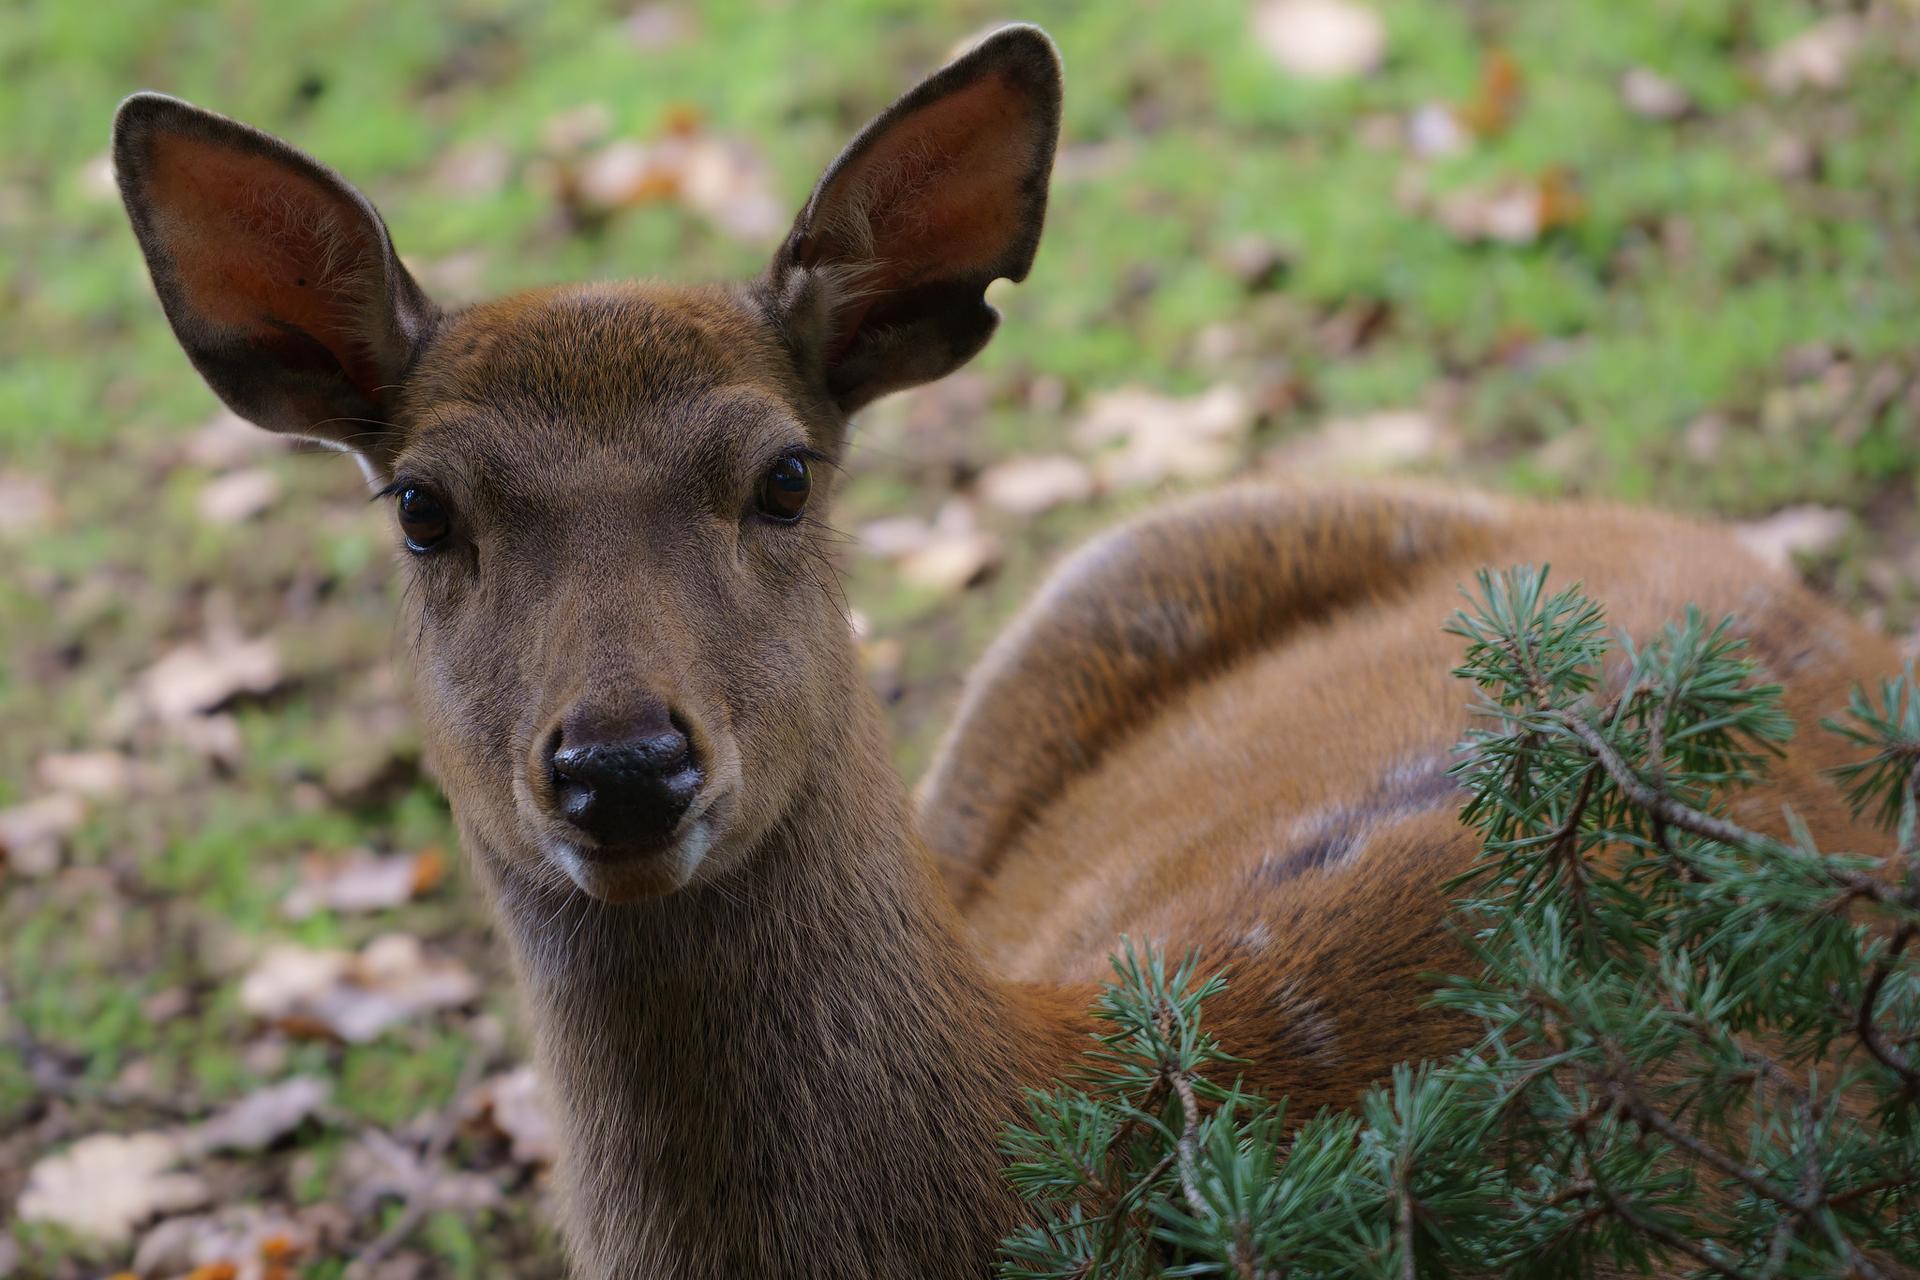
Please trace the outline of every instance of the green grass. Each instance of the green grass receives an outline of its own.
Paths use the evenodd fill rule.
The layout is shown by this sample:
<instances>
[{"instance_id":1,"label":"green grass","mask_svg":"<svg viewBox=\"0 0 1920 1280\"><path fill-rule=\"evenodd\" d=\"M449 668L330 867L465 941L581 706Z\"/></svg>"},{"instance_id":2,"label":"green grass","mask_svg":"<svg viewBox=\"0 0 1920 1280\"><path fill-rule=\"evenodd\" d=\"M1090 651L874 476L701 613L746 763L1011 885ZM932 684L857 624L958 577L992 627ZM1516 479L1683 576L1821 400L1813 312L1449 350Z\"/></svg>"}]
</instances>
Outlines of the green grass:
<instances>
[{"instance_id":1,"label":"green grass","mask_svg":"<svg viewBox=\"0 0 1920 1280\"><path fill-rule=\"evenodd\" d=\"M1260 423L1254 452L1338 414L1442 404L1464 443L1452 479L1546 495L1586 493L1740 518L1807 501L1854 510L1861 528L1823 575L1853 603L1907 626L1914 600L1916 354L1911 334L1920 244L1920 89L1911 19L1867 43L1842 90L1781 99L1760 84L1759 60L1822 12L1803 0L1633 0L1607 5L1382 2L1392 40L1378 75L1326 86L1286 81L1248 33L1246 4L1207 0L1125 5L1038 0L1019 14L976 2L703 3L684 42L649 51L626 36L621 8L598 0L181 4L128 0L112 10L47 1L10 6L0 26L0 300L0 474L35 478L57 501L51 520L0 547L0 803L30 798L40 756L94 745L115 701L162 650L198 634L211 600L249 633L275 632L290 670L287 691L238 711L244 751L228 770L160 741L134 744L166 784L127 805L96 805L61 876L4 882L0 924L7 1018L100 1087L135 1063L175 1095L214 1104L272 1076L251 1065L233 958L273 936L349 946L386 927L421 931L502 974L466 886L375 920L283 921L276 909L303 852L453 843L444 809L423 779L351 806L328 799L328 772L365 749L368 711L393 705L387 527L345 462L314 454L267 456L285 495L251 526L213 528L195 510L208 470L186 458L185 441L217 408L172 342L101 166L114 103L138 87L174 92L292 139L368 190L422 275L474 252L480 293L574 278L738 276L756 270L772 246L738 243L676 206L647 206L588 233L568 230L535 178L543 125L559 111L603 103L617 132L649 137L675 112L762 146L790 204L857 125L968 34L1009 15L1047 24L1067 60L1069 177L1058 183L1039 262L1025 286L996 289L1004 335L979 361L991 409L937 429L962 474L1013 453L1058 450L1085 395L1128 382L1180 393L1285 370L1303 392ZM905 649L905 693L893 706L903 773L918 771L967 665L1061 549L1153 495L1134 495L999 526L1013 553L998 577L957 599L907 589L874 560L848 561L852 600ZM445 1100L461 1045L446 1024L424 1024L361 1048L297 1045L294 1064L335 1076L351 1115L399 1125ZM1583 215L1526 246L1462 243L1420 201L1549 172L1567 175ZM1525 93L1507 130L1418 169L1381 131L1424 103L1470 99L1493 48L1522 69ZM873 413L844 493L840 525L936 506L946 490L893 405ZM416 1241L446 1276L551 1269L551 1242L521 1206L491 1225L435 1216ZM1641 119L1621 105L1618 76L1643 63L1685 87L1697 110L1676 123ZM510 178L496 190L450 195L435 168L454 147L504 146ZM48 1099L22 1066L0 1052L0 1133L46 1121ZM327 1136L260 1194L315 1200L338 1194ZM1834 397L1795 381L1790 356L1813 345L1844 355L1854 381ZM1228 246L1249 235L1285 255L1279 288L1252 288L1234 275ZM80 1102L55 1137L152 1121L105 1102ZM1385 317L1357 349L1327 343L1327 320L1362 303ZM1815 147L1817 172L1782 178L1768 153L1788 132ZM1242 335L1225 366L1202 362L1194 339L1218 323ZM1064 411L1032 409L1020 389L1044 377L1066 387ZM188 991L184 1012L156 1024L143 1004L173 988ZM80 1274L39 1234L26 1255L54 1274ZM0 1170L24 1168L43 1148L18 1138L0 1147ZM1689 429L1709 417L1723 424L1711 457L1688 447ZM18 1191L18 1173L0 1171L0 1204ZM1895 391L1861 408L1876 376Z\"/></svg>"}]
</instances>

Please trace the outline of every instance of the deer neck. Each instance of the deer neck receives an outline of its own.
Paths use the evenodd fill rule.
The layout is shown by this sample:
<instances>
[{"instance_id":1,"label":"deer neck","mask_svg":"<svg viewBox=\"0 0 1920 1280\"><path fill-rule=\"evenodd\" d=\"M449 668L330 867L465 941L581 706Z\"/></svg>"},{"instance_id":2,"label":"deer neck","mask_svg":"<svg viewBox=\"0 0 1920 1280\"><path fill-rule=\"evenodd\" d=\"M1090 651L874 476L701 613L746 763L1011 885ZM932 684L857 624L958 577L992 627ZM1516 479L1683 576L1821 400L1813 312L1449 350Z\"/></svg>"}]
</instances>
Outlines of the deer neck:
<instances>
[{"instance_id":1,"label":"deer neck","mask_svg":"<svg viewBox=\"0 0 1920 1280\"><path fill-rule=\"evenodd\" d=\"M564 1202L576 1261L585 1275L983 1275L1018 1209L999 1172L998 1129L1021 1114L1020 1090L1057 1072L1078 1036L1062 1000L1007 988L990 977L971 949L927 855L911 828L904 791L887 761L876 710L868 703L814 754L823 764L801 802L752 857L725 879L660 900L611 908L579 894L534 890L494 866L495 888L535 1018L541 1058L562 1121Z\"/></svg>"}]
</instances>

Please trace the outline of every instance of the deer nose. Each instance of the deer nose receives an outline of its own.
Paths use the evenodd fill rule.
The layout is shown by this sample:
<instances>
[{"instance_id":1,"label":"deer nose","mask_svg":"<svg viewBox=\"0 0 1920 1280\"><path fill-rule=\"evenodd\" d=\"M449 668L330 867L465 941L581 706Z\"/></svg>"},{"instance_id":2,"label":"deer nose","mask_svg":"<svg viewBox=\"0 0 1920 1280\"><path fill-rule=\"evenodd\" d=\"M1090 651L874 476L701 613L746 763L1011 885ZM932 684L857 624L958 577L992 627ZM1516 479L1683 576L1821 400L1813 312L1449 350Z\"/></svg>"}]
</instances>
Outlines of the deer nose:
<instances>
[{"instance_id":1,"label":"deer nose","mask_svg":"<svg viewBox=\"0 0 1920 1280\"><path fill-rule=\"evenodd\" d=\"M667 842L701 786L703 774L688 735L664 703L649 699L646 704L625 714L611 717L579 709L564 717L548 758L558 815L602 845L622 848L657 846Z\"/></svg>"}]
</instances>

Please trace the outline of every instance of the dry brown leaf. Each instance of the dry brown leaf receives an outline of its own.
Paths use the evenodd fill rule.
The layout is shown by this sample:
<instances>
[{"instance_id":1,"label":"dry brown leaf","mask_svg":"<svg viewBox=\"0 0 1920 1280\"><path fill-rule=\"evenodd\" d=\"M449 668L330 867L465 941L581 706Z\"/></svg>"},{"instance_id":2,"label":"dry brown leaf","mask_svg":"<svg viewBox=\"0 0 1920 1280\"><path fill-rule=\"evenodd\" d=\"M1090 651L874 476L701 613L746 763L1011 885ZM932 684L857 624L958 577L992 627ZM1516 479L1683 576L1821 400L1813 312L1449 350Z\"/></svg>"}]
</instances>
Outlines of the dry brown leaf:
<instances>
[{"instance_id":1,"label":"dry brown leaf","mask_svg":"<svg viewBox=\"0 0 1920 1280\"><path fill-rule=\"evenodd\" d=\"M1548 230L1577 222L1585 213L1584 201L1565 174L1551 172L1538 179L1510 182L1488 187L1469 187L1442 196L1435 211L1439 221L1455 236L1466 241L1491 241L1514 244L1530 244Z\"/></svg>"},{"instance_id":2,"label":"dry brown leaf","mask_svg":"<svg viewBox=\"0 0 1920 1280\"><path fill-rule=\"evenodd\" d=\"M1832 90L1844 87L1853 61L1863 44L1866 33L1864 20L1852 14L1836 14L1821 21L1783 42L1767 55L1762 68L1762 78L1769 89L1778 94L1789 94L1803 89Z\"/></svg>"},{"instance_id":3,"label":"dry brown leaf","mask_svg":"<svg viewBox=\"0 0 1920 1280\"><path fill-rule=\"evenodd\" d=\"M211 524L229 526L243 523L266 511L279 499L283 489L277 474L262 468L250 468L224 474L209 481L201 490L197 501L200 517Z\"/></svg>"},{"instance_id":4,"label":"dry brown leaf","mask_svg":"<svg viewBox=\"0 0 1920 1280\"><path fill-rule=\"evenodd\" d=\"M670 3L644 3L631 10L623 22L626 37L635 47L644 52L659 52L684 43L694 34L696 27L694 16L683 6Z\"/></svg>"},{"instance_id":5,"label":"dry brown leaf","mask_svg":"<svg viewBox=\"0 0 1920 1280\"><path fill-rule=\"evenodd\" d=\"M206 1203L211 1193L206 1183L195 1175L174 1171L183 1149L177 1136L156 1131L125 1135L101 1134L81 1139L62 1152L42 1158L32 1168L16 1207L21 1220L54 1223L82 1237L101 1243L117 1243L130 1237L134 1229L155 1216L196 1208Z\"/></svg>"},{"instance_id":6,"label":"dry brown leaf","mask_svg":"<svg viewBox=\"0 0 1920 1280\"><path fill-rule=\"evenodd\" d=\"M152 782L150 768L142 766L123 753L109 750L53 753L39 759L35 771L39 782L48 790L92 799L115 798Z\"/></svg>"},{"instance_id":7,"label":"dry brown leaf","mask_svg":"<svg viewBox=\"0 0 1920 1280\"><path fill-rule=\"evenodd\" d=\"M1387 47L1386 25L1374 8L1347 0L1265 0L1254 8L1252 19L1256 39L1283 72L1305 79L1334 81L1369 73L1381 66Z\"/></svg>"},{"instance_id":8,"label":"dry brown leaf","mask_svg":"<svg viewBox=\"0 0 1920 1280\"><path fill-rule=\"evenodd\" d=\"M327 1034L352 1043L367 1043L394 1025L421 1015L470 1003L480 992L480 983L466 967L452 957L430 954L418 939L406 934L385 934L369 942L359 953L282 944L269 948L241 982L241 1007L252 1015L294 1031Z\"/></svg>"},{"instance_id":9,"label":"dry brown leaf","mask_svg":"<svg viewBox=\"0 0 1920 1280\"><path fill-rule=\"evenodd\" d=\"M206 1276L223 1273L235 1280L274 1280L294 1274L287 1265L314 1251L319 1243L317 1230L299 1217L250 1205L231 1205L210 1213L170 1218L146 1232L134 1254L132 1271L141 1276Z\"/></svg>"},{"instance_id":10,"label":"dry brown leaf","mask_svg":"<svg viewBox=\"0 0 1920 1280\"><path fill-rule=\"evenodd\" d=\"M497 1181L482 1174L429 1167L415 1150L378 1130L368 1130L359 1143L347 1151L341 1162L342 1173L350 1188L347 1198L353 1211L364 1214L385 1198L419 1202L429 1211L467 1212L496 1206L502 1197Z\"/></svg>"},{"instance_id":11,"label":"dry brown leaf","mask_svg":"<svg viewBox=\"0 0 1920 1280\"><path fill-rule=\"evenodd\" d=\"M496 194L505 187L512 173L512 154L504 144L490 140L468 140L448 148L435 163L429 175L429 182L447 194L464 197L486 197Z\"/></svg>"},{"instance_id":12,"label":"dry brown leaf","mask_svg":"<svg viewBox=\"0 0 1920 1280\"><path fill-rule=\"evenodd\" d=\"M1455 154L1465 151L1472 142L1472 134L1461 121L1454 108L1442 103L1429 103L1415 110L1407 121L1405 137L1408 148L1417 156L1428 158Z\"/></svg>"},{"instance_id":13,"label":"dry brown leaf","mask_svg":"<svg viewBox=\"0 0 1920 1280\"><path fill-rule=\"evenodd\" d=\"M1311 433L1276 446L1263 460L1268 467L1299 474L1364 474L1409 467L1448 455L1457 445L1451 433L1431 415L1419 410L1394 410L1329 421Z\"/></svg>"},{"instance_id":14,"label":"dry brown leaf","mask_svg":"<svg viewBox=\"0 0 1920 1280\"><path fill-rule=\"evenodd\" d=\"M279 686L283 675L277 644L269 637L245 638L221 628L213 631L202 641L181 645L163 656L140 677L139 686L148 710L161 721L178 724L215 711L238 695L267 693Z\"/></svg>"},{"instance_id":15,"label":"dry brown leaf","mask_svg":"<svg viewBox=\"0 0 1920 1280\"><path fill-rule=\"evenodd\" d=\"M1677 120L1689 114L1693 108L1692 98L1683 87L1646 67L1635 66L1623 73L1620 80L1620 92L1623 101L1630 111L1643 118L1665 121Z\"/></svg>"},{"instance_id":16,"label":"dry brown leaf","mask_svg":"<svg viewBox=\"0 0 1920 1280\"><path fill-rule=\"evenodd\" d=\"M1094 478L1089 468L1077 459L1063 455L1036 455L1012 458L990 468L979 477L978 488L981 499L990 506L1016 515L1033 516L1063 505L1087 502L1095 492Z\"/></svg>"},{"instance_id":17,"label":"dry brown leaf","mask_svg":"<svg viewBox=\"0 0 1920 1280\"><path fill-rule=\"evenodd\" d=\"M558 154L574 153L602 139L610 132L613 122L612 112L604 102L588 102L551 116L542 124L539 136L541 145L545 150Z\"/></svg>"},{"instance_id":18,"label":"dry brown leaf","mask_svg":"<svg viewBox=\"0 0 1920 1280\"><path fill-rule=\"evenodd\" d=\"M47 875L58 868L65 839L85 820L85 806L79 795L57 792L0 811L0 852L7 867L20 875L35 877Z\"/></svg>"},{"instance_id":19,"label":"dry brown leaf","mask_svg":"<svg viewBox=\"0 0 1920 1280\"><path fill-rule=\"evenodd\" d=\"M949 498L931 523L910 517L872 523L862 530L862 542L871 553L893 561L903 580L923 589L949 595L977 583L997 568L1005 552L998 538L979 528L971 503L958 496Z\"/></svg>"},{"instance_id":20,"label":"dry brown leaf","mask_svg":"<svg viewBox=\"0 0 1920 1280\"><path fill-rule=\"evenodd\" d=\"M1075 443L1088 450L1103 450L1095 461L1095 470L1103 485L1110 488L1144 487L1169 479L1204 479L1220 476L1235 468L1254 418L1249 398L1237 387L1222 385L1192 397L1167 396L1141 387L1125 387L1094 395L1073 433Z\"/></svg>"},{"instance_id":21,"label":"dry brown leaf","mask_svg":"<svg viewBox=\"0 0 1920 1280\"><path fill-rule=\"evenodd\" d=\"M184 460L202 468L215 471L235 469L257 461L281 455L287 450L284 438L263 430L228 410L223 410L187 438L182 453Z\"/></svg>"},{"instance_id":22,"label":"dry brown leaf","mask_svg":"<svg viewBox=\"0 0 1920 1280\"><path fill-rule=\"evenodd\" d=\"M238 763L243 756L244 744L237 720L227 713L188 718L169 726L171 736L190 751L205 759L230 767Z\"/></svg>"},{"instance_id":23,"label":"dry brown leaf","mask_svg":"<svg viewBox=\"0 0 1920 1280\"><path fill-rule=\"evenodd\" d=\"M283 900L282 911L291 920L305 919L321 911L364 913L396 907L435 887L445 875L444 858L436 848L413 854L378 855L362 849L337 857L313 856L301 860L301 882Z\"/></svg>"},{"instance_id":24,"label":"dry brown leaf","mask_svg":"<svg viewBox=\"0 0 1920 1280\"><path fill-rule=\"evenodd\" d=\"M525 1164L544 1165L552 1162L557 1154L557 1134L535 1067L523 1065L481 1083L473 1093L472 1117L489 1124L510 1141L512 1159Z\"/></svg>"},{"instance_id":25,"label":"dry brown leaf","mask_svg":"<svg viewBox=\"0 0 1920 1280\"><path fill-rule=\"evenodd\" d=\"M1789 134L1780 134L1769 140L1766 152L1767 171L1784 180L1797 180L1815 176L1820 170L1822 159L1818 146L1806 138Z\"/></svg>"},{"instance_id":26,"label":"dry brown leaf","mask_svg":"<svg viewBox=\"0 0 1920 1280\"><path fill-rule=\"evenodd\" d=\"M912 553L927 545L933 538L932 526L924 519L911 516L884 517L864 524L859 531L859 543L863 551L878 558L893 560Z\"/></svg>"},{"instance_id":27,"label":"dry brown leaf","mask_svg":"<svg viewBox=\"0 0 1920 1280\"><path fill-rule=\"evenodd\" d=\"M53 517L57 506L51 489L40 479L20 473L0 473L0 540L32 533L44 527Z\"/></svg>"},{"instance_id":28,"label":"dry brown leaf","mask_svg":"<svg viewBox=\"0 0 1920 1280\"><path fill-rule=\"evenodd\" d=\"M332 1083L320 1077L296 1076L278 1083L258 1089L198 1124L185 1129L178 1135L183 1155L189 1158L220 1150L258 1151L296 1129L329 1101Z\"/></svg>"},{"instance_id":29,"label":"dry brown leaf","mask_svg":"<svg viewBox=\"0 0 1920 1280\"><path fill-rule=\"evenodd\" d=\"M77 173L77 184L83 197L98 203L116 203L120 195L110 152L103 152L86 162Z\"/></svg>"},{"instance_id":30,"label":"dry brown leaf","mask_svg":"<svg viewBox=\"0 0 1920 1280\"><path fill-rule=\"evenodd\" d=\"M982 581L999 565L1004 553L1001 543L994 535L981 531L936 536L934 541L902 558L899 563L900 576L911 585L944 594L952 594Z\"/></svg>"},{"instance_id":31,"label":"dry brown leaf","mask_svg":"<svg viewBox=\"0 0 1920 1280\"><path fill-rule=\"evenodd\" d=\"M692 131L682 128L651 142L619 138L581 159L571 175L571 190L582 208L599 215L630 206L657 201L677 201L735 237L757 242L773 235L782 225L784 207L775 195L772 171L756 147L746 141Z\"/></svg>"},{"instance_id":32,"label":"dry brown leaf","mask_svg":"<svg viewBox=\"0 0 1920 1280\"><path fill-rule=\"evenodd\" d=\"M1484 52L1474 94L1455 109L1455 116L1462 125L1477 137L1493 137L1505 132L1517 117L1524 98L1524 79L1517 61L1503 49L1493 48Z\"/></svg>"},{"instance_id":33,"label":"dry brown leaf","mask_svg":"<svg viewBox=\"0 0 1920 1280\"><path fill-rule=\"evenodd\" d=\"M1798 557L1822 555L1834 549L1849 533L1853 524L1852 516L1844 510L1813 505L1801 505L1784 509L1762 519L1735 525L1734 532L1741 544L1765 562L1779 568L1791 568Z\"/></svg>"}]
</instances>

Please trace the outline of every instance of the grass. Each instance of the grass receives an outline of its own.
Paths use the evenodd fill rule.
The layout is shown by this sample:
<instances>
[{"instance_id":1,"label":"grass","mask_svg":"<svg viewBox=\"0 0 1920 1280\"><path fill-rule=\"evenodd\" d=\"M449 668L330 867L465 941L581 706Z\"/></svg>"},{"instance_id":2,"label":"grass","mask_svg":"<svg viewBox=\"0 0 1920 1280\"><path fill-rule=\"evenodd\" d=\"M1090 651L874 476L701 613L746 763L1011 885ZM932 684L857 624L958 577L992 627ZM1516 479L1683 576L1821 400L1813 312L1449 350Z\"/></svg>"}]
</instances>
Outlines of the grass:
<instances>
[{"instance_id":1,"label":"grass","mask_svg":"<svg viewBox=\"0 0 1920 1280\"><path fill-rule=\"evenodd\" d=\"M715 3L683 9L685 37L648 49L621 8L600 1L183 5L127 0L112 11L49 1L10 5L0 28L0 299L0 482L24 477L53 497L52 511L0 547L0 807L32 798L42 755L96 745L129 683L214 614L282 640L286 690L236 709L243 749L220 768L166 741L132 743L165 781L127 805L96 804L56 876L0 880L0 949L9 1032L65 1065L61 1093L17 1055L1 1054L0 1202L9 1204L31 1159L75 1135L153 1121L97 1092L137 1068L158 1092L208 1106L297 1068L329 1073L359 1121L396 1126L442 1103L459 1068L459 1025L428 1023L351 1050L313 1043L266 1055L236 1001L237 957L279 935L328 946L406 928L469 957L491 980L490 1014L515 1021L501 965L463 885L379 918L283 921L276 907L309 849L452 847L447 817L395 728L386 513L366 507L351 467L321 454L269 453L282 496L252 524L210 526L196 508L212 470L187 445L217 408L167 333L103 166L115 102L136 87L165 89L282 134L350 176L381 206L408 261L455 299L570 278L737 276L756 270L772 246L733 239L674 204L645 205L585 230L562 219L538 179L544 127L559 113L601 103L616 134L651 137L676 115L758 144L790 206L851 131L968 34L1009 15L1048 25L1068 64L1067 151L1038 265L1025 286L995 292L1006 324L971 376L984 410L939 387L876 408L861 427L840 524L932 506L999 457L1060 449L1086 395L1127 383L1185 394L1224 380L1294 387L1260 422L1254 453L1335 417L1415 405L1444 413L1463 442L1449 478L1541 495L1591 494L1740 519L1810 502L1852 511L1857 530L1815 576L1893 627L1913 623L1918 361L1910 327L1920 243L1920 37L1910 11L1892 4L1838 88L1778 96L1761 82L1764 56L1825 14L1802 0L1632 0L1606 5L1384 2L1390 53L1379 74L1324 86L1288 81L1249 34L1246 4L1210 0L1124 5L1038 0L1018 15L977 2ZM1156 495L1145 493L999 524L1012 549L1000 574L958 598L911 590L878 560L848 559L852 601L905 651L895 715L903 773L918 772L968 664L1063 547ZM1577 194L1579 216L1526 245L1465 242L1427 207L1448 195L1551 174ZM437 1214L415 1240L440 1275L550 1272L553 1248L532 1211L485 1225ZM1497 57L1519 68L1524 89L1504 128L1459 154L1416 164L1390 134L1424 103L1473 103ZM327 1138L264 1161L240 1195L320 1200L341 1194ZM1647 120L1622 104L1620 75L1643 64L1681 85L1695 105L1678 121ZM122 1260L19 1232L29 1274L72 1275ZM507 180L455 191L447 156L498 148ZM329 781L373 749L396 762L395 781L360 792ZM1247 236L1279 254L1278 279L1249 283L1233 262ZM1226 358L1205 355L1202 334L1224 324L1237 336ZM1378 317L1357 343L1332 336L1363 310ZM1818 163L1782 173L1789 138Z\"/></svg>"}]
</instances>

